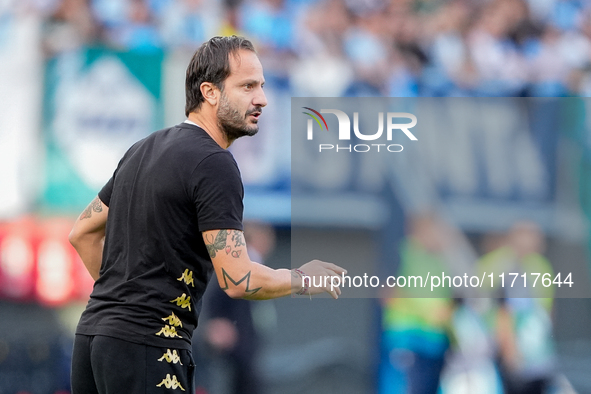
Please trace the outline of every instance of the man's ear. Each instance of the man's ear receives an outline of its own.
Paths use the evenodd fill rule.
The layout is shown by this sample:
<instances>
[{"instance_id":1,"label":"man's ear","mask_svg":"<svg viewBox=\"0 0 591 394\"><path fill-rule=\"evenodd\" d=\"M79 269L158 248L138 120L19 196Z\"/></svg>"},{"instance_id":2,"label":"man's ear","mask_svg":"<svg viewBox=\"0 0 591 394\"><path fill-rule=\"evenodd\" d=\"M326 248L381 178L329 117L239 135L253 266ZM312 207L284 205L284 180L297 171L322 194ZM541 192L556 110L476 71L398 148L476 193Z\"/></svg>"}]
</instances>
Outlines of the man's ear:
<instances>
[{"instance_id":1,"label":"man's ear","mask_svg":"<svg viewBox=\"0 0 591 394\"><path fill-rule=\"evenodd\" d=\"M214 106L218 103L220 92L219 90L213 83L209 82L203 82L200 86L201 93L204 98L210 105Z\"/></svg>"}]
</instances>

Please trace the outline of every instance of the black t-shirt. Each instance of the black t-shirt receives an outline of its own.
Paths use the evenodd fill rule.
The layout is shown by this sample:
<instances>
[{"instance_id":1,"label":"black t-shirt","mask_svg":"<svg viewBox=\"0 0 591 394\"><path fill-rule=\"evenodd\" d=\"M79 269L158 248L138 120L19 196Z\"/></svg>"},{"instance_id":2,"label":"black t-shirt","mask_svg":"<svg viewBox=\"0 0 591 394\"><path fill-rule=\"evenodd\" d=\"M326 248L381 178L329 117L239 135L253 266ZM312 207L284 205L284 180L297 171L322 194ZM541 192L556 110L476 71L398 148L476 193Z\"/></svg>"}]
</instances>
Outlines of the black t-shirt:
<instances>
[{"instance_id":1,"label":"black t-shirt","mask_svg":"<svg viewBox=\"0 0 591 394\"><path fill-rule=\"evenodd\" d=\"M190 348L192 333L196 327L203 293L213 271L213 267L202 237L202 231L221 229L242 229L243 199L243 187L238 167L230 152L221 148L205 131L194 125L185 123L156 132L132 146L121 160L113 176L99 193L99 198L109 208L103 257L100 274L77 329L78 334L111 336L132 342L163 347Z\"/></svg>"}]
</instances>

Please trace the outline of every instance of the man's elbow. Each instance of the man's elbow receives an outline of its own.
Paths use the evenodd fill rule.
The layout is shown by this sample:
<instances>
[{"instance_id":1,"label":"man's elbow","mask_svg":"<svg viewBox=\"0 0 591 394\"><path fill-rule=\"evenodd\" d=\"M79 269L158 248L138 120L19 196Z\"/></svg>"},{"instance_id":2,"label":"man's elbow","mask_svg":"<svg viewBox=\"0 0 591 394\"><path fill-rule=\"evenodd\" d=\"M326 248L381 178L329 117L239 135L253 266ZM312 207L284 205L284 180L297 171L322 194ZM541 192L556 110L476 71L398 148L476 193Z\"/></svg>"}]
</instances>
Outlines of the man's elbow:
<instances>
[{"instance_id":1,"label":"man's elbow","mask_svg":"<svg viewBox=\"0 0 591 394\"><path fill-rule=\"evenodd\" d=\"M244 289L236 288L229 288L224 290L227 295L231 298L234 299L241 299L245 297L246 295L246 291L245 293Z\"/></svg>"},{"instance_id":2,"label":"man's elbow","mask_svg":"<svg viewBox=\"0 0 591 394\"><path fill-rule=\"evenodd\" d=\"M69 234L68 239L71 245L75 248L79 245L81 236L79 231L77 231L76 227L74 227Z\"/></svg>"}]
</instances>

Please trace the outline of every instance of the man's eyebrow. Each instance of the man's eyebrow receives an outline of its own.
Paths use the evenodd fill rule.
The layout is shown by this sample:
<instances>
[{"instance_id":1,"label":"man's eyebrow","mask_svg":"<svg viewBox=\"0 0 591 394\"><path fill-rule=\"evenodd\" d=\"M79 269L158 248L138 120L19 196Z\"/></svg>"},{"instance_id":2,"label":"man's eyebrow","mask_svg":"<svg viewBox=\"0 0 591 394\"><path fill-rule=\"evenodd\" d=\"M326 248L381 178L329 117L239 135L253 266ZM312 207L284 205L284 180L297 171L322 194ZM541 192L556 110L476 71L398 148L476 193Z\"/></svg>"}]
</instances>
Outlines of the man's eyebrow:
<instances>
[{"instance_id":1,"label":"man's eyebrow","mask_svg":"<svg viewBox=\"0 0 591 394\"><path fill-rule=\"evenodd\" d=\"M242 86L248 84L252 84L256 85L261 84L261 85L265 83L265 80L249 79L239 82L239 86Z\"/></svg>"}]
</instances>

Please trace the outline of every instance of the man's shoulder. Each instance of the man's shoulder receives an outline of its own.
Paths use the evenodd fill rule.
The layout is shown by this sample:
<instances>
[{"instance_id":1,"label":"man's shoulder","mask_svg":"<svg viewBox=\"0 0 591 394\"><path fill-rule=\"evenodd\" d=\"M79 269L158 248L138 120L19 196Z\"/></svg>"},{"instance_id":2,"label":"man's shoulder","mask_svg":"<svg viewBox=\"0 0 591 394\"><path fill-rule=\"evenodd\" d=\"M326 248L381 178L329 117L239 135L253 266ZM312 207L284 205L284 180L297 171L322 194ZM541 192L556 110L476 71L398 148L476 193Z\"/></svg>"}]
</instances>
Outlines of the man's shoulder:
<instances>
[{"instance_id":1,"label":"man's shoulder","mask_svg":"<svg viewBox=\"0 0 591 394\"><path fill-rule=\"evenodd\" d=\"M169 154L173 152L181 156L185 153L191 154L202 153L206 155L211 153L224 152L225 150L212 140L210 136L204 130L199 127L184 123L165 128L152 132L144 138L136 142L130 149L130 151L141 149L166 150Z\"/></svg>"},{"instance_id":2,"label":"man's shoulder","mask_svg":"<svg viewBox=\"0 0 591 394\"><path fill-rule=\"evenodd\" d=\"M186 123L181 124L153 132L148 138L154 139L154 144L159 145L162 155L173 161L177 161L182 162L186 165L192 165L195 167L224 167L229 166L234 168L239 171L238 166L231 152L221 147L211 138L207 132L200 127Z\"/></svg>"},{"instance_id":3,"label":"man's shoulder","mask_svg":"<svg viewBox=\"0 0 591 394\"><path fill-rule=\"evenodd\" d=\"M185 123L177 125L155 131L141 140L132 145L126 154L127 159L133 156L140 158L147 153L159 163L168 166L173 166L177 163L184 168L192 168L194 172L197 168L215 170L230 167L232 172L240 173L238 166L231 152L219 146L209 135L206 131L197 126Z\"/></svg>"},{"instance_id":4,"label":"man's shoulder","mask_svg":"<svg viewBox=\"0 0 591 394\"><path fill-rule=\"evenodd\" d=\"M156 131L157 132L152 133L153 138L163 138L169 141L176 141L180 147L185 147L193 149L198 149L203 151L218 152L225 152L226 150L219 146L202 127L183 122L177 125Z\"/></svg>"}]
</instances>

